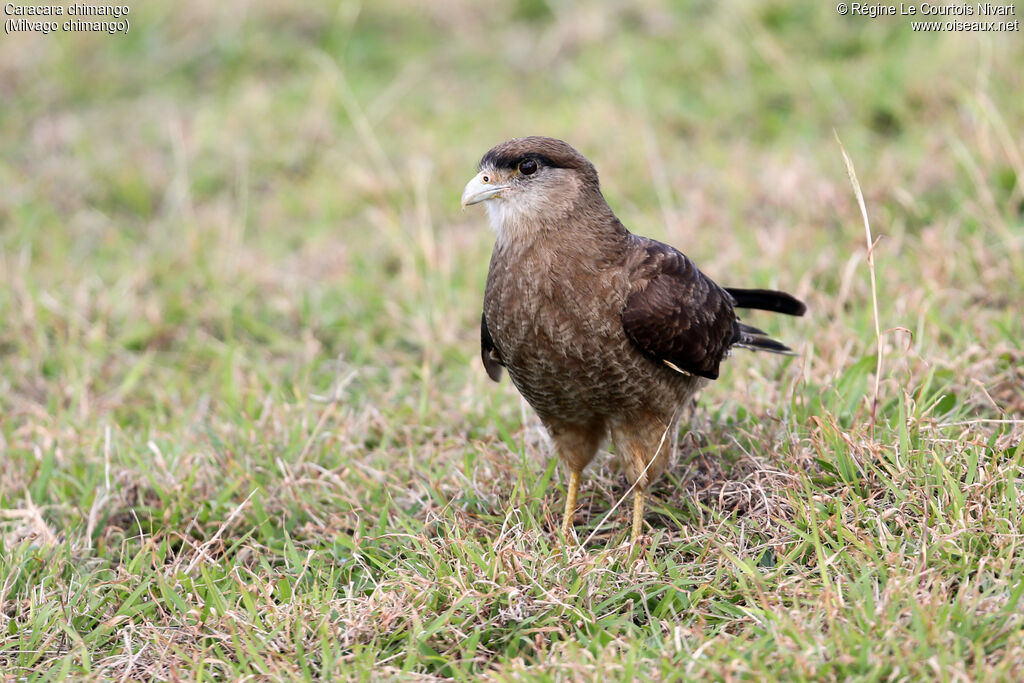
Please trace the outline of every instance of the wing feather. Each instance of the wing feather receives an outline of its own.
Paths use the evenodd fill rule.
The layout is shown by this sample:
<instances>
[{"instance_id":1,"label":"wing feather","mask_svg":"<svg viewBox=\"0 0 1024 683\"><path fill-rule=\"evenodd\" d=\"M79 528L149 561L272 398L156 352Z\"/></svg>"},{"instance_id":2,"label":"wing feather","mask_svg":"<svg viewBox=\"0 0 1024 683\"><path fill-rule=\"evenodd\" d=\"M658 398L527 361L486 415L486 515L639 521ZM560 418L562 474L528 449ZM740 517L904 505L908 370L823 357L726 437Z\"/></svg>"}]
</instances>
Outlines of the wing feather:
<instances>
[{"instance_id":1,"label":"wing feather","mask_svg":"<svg viewBox=\"0 0 1024 683\"><path fill-rule=\"evenodd\" d=\"M647 256L636 270L638 287L628 298L622 314L622 323L627 336L647 354L673 368L711 379L718 378L720 364L738 335L738 324L729 294L701 272L687 257L672 247L656 241L640 237Z\"/></svg>"},{"instance_id":2,"label":"wing feather","mask_svg":"<svg viewBox=\"0 0 1024 683\"><path fill-rule=\"evenodd\" d=\"M504 365L494 343L487 326L486 317L483 313L481 316L481 357L486 371L491 380L496 382L500 381L502 370Z\"/></svg>"}]
</instances>

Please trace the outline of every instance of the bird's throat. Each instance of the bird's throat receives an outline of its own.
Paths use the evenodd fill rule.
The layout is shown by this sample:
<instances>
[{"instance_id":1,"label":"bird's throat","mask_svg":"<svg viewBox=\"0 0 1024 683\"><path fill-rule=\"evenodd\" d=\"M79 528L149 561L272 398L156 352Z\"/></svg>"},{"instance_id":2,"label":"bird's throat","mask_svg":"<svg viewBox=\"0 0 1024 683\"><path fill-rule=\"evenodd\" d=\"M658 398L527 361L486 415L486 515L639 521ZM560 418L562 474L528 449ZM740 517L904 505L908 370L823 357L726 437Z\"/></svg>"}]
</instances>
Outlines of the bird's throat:
<instances>
[{"instance_id":1,"label":"bird's throat","mask_svg":"<svg viewBox=\"0 0 1024 683\"><path fill-rule=\"evenodd\" d=\"M501 248L531 243L546 231L545 223L525 214L520 208L505 200L498 199L489 201L485 204L488 215L489 222L497 237L497 243Z\"/></svg>"}]
</instances>

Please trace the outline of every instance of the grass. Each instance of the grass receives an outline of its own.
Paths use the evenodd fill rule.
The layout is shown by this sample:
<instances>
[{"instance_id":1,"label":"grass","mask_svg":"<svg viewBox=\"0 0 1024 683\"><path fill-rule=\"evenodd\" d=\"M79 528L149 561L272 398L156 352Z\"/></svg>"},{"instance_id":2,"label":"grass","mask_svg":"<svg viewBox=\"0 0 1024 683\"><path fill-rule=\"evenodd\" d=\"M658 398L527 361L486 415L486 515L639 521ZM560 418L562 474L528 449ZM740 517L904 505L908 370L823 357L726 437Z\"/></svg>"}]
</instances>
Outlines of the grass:
<instances>
[{"instance_id":1,"label":"grass","mask_svg":"<svg viewBox=\"0 0 1024 683\"><path fill-rule=\"evenodd\" d=\"M913 33L901 18L838 17L829 5L758 2L589 6L521 1L485 8L474 3L153 3L132 5L129 35L4 36L0 46L0 544L0 673L11 680L475 678L549 680L649 677L730 680L1018 680L1024 673L1024 537L1021 530L1024 415L1024 155L1023 46L1017 34ZM480 211L459 212L457 198L483 152L501 139L533 132L566 138L597 164L608 201L631 229L678 245L723 285L785 287L810 303L804 320L751 317L801 352L794 360L737 353L698 401L679 438L677 463L652 496L647 546L633 556L627 551L628 504L601 521L627 488L609 456L586 473L577 528L587 547L565 548L556 533L565 485L540 427L508 382L492 385L479 365L477 325L491 239ZM874 313L863 222L835 134L854 164L873 233L879 313Z\"/></svg>"}]
</instances>

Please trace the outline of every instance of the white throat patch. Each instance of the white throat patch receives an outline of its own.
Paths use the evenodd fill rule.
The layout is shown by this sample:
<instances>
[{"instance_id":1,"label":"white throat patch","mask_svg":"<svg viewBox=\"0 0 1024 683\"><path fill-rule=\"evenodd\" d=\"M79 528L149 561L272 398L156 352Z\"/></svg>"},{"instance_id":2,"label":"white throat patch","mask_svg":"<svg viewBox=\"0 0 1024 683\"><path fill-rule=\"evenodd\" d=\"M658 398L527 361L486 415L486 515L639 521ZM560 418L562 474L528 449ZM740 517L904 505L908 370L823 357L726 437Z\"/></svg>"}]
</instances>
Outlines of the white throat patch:
<instances>
[{"instance_id":1,"label":"white throat patch","mask_svg":"<svg viewBox=\"0 0 1024 683\"><path fill-rule=\"evenodd\" d=\"M527 236L530 230L530 222L517 207L505 200L500 198L487 201L485 205L490 225L497 235L497 243L502 244L520 241Z\"/></svg>"}]
</instances>

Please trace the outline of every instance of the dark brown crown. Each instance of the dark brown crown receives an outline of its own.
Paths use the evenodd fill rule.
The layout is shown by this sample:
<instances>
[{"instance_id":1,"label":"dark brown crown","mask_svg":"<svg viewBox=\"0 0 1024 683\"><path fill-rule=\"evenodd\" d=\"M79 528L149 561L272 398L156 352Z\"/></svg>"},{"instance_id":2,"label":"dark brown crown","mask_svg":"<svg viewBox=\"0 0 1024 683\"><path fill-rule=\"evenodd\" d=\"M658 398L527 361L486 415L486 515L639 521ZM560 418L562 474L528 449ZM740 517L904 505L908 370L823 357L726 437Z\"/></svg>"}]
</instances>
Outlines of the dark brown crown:
<instances>
[{"instance_id":1,"label":"dark brown crown","mask_svg":"<svg viewBox=\"0 0 1024 683\"><path fill-rule=\"evenodd\" d=\"M519 164L528 159L533 159L546 166L560 168L574 169L596 182L597 173L592 164L576 150L564 141L548 137L530 136L510 140L497 145L486 153L481 160L479 168L490 167L498 169L510 169L517 168Z\"/></svg>"}]
</instances>

